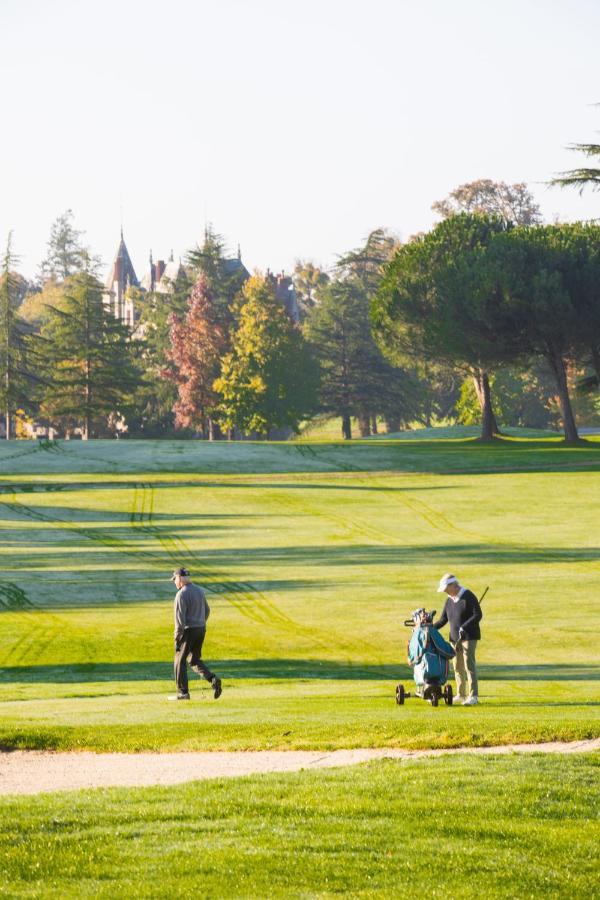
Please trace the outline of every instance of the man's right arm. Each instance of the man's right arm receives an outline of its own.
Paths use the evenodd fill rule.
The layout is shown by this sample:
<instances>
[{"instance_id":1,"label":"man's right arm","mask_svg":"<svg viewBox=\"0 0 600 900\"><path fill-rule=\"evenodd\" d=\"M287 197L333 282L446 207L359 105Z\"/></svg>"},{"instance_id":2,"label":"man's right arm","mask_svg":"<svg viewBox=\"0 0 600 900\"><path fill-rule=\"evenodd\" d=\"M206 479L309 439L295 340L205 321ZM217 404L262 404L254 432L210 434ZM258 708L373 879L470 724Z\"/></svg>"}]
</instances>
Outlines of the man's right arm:
<instances>
[{"instance_id":1,"label":"man's right arm","mask_svg":"<svg viewBox=\"0 0 600 900\"><path fill-rule=\"evenodd\" d=\"M447 600L440 617L437 621L432 624L434 628L438 629L442 627L447 624L448 618L446 608Z\"/></svg>"}]
</instances>

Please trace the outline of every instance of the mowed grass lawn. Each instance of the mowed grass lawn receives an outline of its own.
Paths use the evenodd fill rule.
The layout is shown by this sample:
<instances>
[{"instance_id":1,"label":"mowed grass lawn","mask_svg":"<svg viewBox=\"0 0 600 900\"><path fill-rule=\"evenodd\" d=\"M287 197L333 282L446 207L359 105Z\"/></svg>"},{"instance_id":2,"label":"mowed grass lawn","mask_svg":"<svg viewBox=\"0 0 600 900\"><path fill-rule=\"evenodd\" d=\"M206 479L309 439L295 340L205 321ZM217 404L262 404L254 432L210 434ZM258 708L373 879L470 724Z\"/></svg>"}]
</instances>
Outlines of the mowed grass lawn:
<instances>
[{"instance_id":1,"label":"mowed grass lawn","mask_svg":"<svg viewBox=\"0 0 600 900\"><path fill-rule=\"evenodd\" d=\"M598 862L599 757L462 757L402 762L384 761L354 768L195 783L167 788L106 790L0 799L0 854L3 896L52 898L279 897L404 897L519 898L594 898L600 891Z\"/></svg>"},{"instance_id":2,"label":"mowed grass lawn","mask_svg":"<svg viewBox=\"0 0 600 900\"><path fill-rule=\"evenodd\" d=\"M600 566L600 442L571 449L552 439L509 440L490 447L466 440L211 444L192 442L63 442L49 450L25 441L0 445L0 745L7 747L112 750L306 748L369 746L453 746L593 737L599 734L600 673L596 631ZM432 707L412 698L400 709L394 703L395 682L412 683L404 652L408 633L401 623L416 606L441 606L435 587L443 571L453 571L478 594L489 583L479 650L481 705L474 709ZM191 704L167 703L172 684L172 568L183 563L207 590L212 610L204 656L225 681L218 703L194 676Z\"/></svg>"}]
</instances>

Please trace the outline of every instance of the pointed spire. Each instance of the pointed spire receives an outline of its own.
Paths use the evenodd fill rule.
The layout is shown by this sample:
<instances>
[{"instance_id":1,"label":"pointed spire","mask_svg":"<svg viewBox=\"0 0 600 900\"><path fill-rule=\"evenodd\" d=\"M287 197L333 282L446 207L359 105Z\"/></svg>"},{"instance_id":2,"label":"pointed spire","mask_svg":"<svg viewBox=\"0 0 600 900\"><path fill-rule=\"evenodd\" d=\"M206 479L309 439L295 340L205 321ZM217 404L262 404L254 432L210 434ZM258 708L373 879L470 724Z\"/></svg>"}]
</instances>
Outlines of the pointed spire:
<instances>
[{"instance_id":1,"label":"pointed spire","mask_svg":"<svg viewBox=\"0 0 600 900\"><path fill-rule=\"evenodd\" d=\"M174 255L172 247L170 253L169 261L172 262L174 261Z\"/></svg>"},{"instance_id":2,"label":"pointed spire","mask_svg":"<svg viewBox=\"0 0 600 900\"><path fill-rule=\"evenodd\" d=\"M113 291L115 282L119 284L118 291L122 292L126 285L127 278L129 278L129 284L133 286L138 286L138 281L124 240L123 229L121 226L120 233L120 242L106 284L109 289Z\"/></svg>"},{"instance_id":3,"label":"pointed spire","mask_svg":"<svg viewBox=\"0 0 600 900\"><path fill-rule=\"evenodd\" d=\"M241 262L241 247L240 243L238 243L237 253L237 257Z\"/></svg>"}]
</instances>

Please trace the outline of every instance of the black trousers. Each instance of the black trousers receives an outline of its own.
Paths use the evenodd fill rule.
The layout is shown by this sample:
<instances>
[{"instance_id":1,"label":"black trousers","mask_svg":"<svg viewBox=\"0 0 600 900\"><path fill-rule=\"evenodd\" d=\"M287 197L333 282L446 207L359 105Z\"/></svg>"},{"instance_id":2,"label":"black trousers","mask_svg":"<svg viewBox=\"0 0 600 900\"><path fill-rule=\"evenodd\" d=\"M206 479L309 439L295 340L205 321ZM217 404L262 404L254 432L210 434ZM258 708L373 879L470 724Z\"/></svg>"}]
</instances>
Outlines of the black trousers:
<instances>
[{"instance_id":1,"label":"black trousers","mask_svg":"<svg viewBox=\"0 0 600 900\"><path fill-rule=\"evenodd\" d=\"M185 628L181 641L175 643L174 675L179 693L188 693L188 685L187 664L188 658L192 668L197 674L201 675L208 681L212 681L214 674L210 671L201 658L201 651L206 632L206 627Z\"/></svg>"}]
</instances>

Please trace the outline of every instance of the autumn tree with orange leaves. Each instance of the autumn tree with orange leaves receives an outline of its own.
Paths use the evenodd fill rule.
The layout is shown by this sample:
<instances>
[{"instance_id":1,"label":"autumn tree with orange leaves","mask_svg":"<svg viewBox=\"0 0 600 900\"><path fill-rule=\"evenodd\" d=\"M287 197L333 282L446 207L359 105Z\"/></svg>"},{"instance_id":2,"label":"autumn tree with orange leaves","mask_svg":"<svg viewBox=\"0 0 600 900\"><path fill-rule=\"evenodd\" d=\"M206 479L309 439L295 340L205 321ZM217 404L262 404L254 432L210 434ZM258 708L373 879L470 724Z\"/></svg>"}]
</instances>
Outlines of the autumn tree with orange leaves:
<instances>
[{"instance_id":1,"label":"autumn tree with orange leaves","mask_svg":"<svg viewBox=\"0 0 600 900\"><path fill-rule=\"evenodd\" d=\"M168 366L162 372L163 377L177 384L178 398L173 408L176 428L196 430L205 438L213 439L216 430L214 416L220 398L213 386L220 370L220 359L226 348L226 336L216 314L207 280L201 275L192 289L188 302L188 309L184 315L171 316L170 337L171 345L167 354Z\"/></svg>"}]
</instances>

